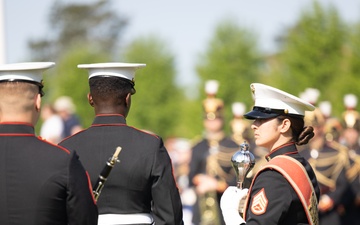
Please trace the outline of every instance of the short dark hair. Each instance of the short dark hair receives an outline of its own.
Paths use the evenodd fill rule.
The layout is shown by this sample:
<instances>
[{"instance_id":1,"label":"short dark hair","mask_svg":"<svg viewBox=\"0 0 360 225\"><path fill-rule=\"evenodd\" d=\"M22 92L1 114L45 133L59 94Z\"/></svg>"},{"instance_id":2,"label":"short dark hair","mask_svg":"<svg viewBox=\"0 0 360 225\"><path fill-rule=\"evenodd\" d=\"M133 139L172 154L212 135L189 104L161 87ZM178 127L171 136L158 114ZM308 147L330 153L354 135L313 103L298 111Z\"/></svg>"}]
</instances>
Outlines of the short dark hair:
<instances>
[{"instance_id":1,"label":"short dark hair","mask_svg":"<svg viewBox=\"0 0 360 225\"><path fill-rule=\"evenodd\" d=\"M112 103L117 105L122 104L126 97L128 93L132 93L133 88L131 84L123 78L110 76L97 76L89 79L90 92L94 100L97 104L106 103Z\"/></svg>"}]
</instances>

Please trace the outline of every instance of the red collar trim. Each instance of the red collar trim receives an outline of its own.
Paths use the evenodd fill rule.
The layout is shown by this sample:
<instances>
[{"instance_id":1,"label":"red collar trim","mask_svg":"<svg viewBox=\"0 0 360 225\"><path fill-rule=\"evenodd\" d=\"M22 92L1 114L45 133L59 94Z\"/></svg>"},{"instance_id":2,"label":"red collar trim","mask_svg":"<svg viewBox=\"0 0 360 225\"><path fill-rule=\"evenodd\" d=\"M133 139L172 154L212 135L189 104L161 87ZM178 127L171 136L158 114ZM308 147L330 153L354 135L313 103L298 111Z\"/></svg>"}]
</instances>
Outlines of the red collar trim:
<instances>
[{"instance_id":1,"label":"red collar trim","mask_svg":"<svg viewBox=\"0 0 360 225\"><path fill-rule=\"evenodd\" d=\"M265 156L266 160L268 161L275 156L279 154L276 154L277 151L289 146L295 145L295 142L289 142L287 143L286 143L282 145L281 145L274 149L269 153ZM285 155L296 154L297 152L297 150L291 152L287 152L280 155Z\"/></svg>"},{"instance_id":2,"label":"red collar trim","mask_svg":"<svg viewBox=\"0 0 360 225\"><path fill-rule=\"evenodd\" d=\"M0 125L24 125L34 127L34 125L30 123L24 122L14 122L8 121L6 122L1 122Z\"/></svg>"}]
</instances>

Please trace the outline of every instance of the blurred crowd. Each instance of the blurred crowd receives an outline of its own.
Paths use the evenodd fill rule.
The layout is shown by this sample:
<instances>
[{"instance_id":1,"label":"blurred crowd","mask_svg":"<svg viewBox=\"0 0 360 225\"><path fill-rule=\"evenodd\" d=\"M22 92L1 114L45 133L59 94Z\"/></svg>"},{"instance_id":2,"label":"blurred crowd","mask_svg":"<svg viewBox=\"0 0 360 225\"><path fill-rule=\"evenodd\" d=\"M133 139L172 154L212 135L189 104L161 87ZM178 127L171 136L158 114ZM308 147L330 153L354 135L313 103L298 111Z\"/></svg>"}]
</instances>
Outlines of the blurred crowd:
<instances>
[{"instance_id":1,"label":"blurred crowd","mask_svg":"<svg viewBox=\"0 0 360 225\"><path fill-rule=\"evenodd\" d=\"M76 108L71 97L67 96L61 96L56 99L53 104L44 104L41 111L41 116L42 124L40 130L40 136L50 142L56 144L58 144L61 140L74 134L83 129L79 118L76 112Z\"/></svg>"}]
</instances>

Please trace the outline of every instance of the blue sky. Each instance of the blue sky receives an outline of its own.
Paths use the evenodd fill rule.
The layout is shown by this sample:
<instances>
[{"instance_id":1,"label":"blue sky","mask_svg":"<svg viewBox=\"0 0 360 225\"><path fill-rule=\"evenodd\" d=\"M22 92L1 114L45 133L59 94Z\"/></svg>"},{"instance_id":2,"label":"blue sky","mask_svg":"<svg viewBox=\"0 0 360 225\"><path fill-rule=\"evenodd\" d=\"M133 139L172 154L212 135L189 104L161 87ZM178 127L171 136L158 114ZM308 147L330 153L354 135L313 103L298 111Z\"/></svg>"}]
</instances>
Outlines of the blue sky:
<instances>
[{"instance_id":1,"label":"blue sky","mask_svg":"<svg viewBox=\"0 0 360 225\"><path fill-rule=\"evenodd\" d=\"M311 5L312 0L218 0L183 0L179 1L163 0L113 0L114 9L128 18L130 23L123 36L124 43L130 42L134 38L142 35L155 34L167 42L171 51L175 53L178 73L178 81L184 84L192 82L195 76L193 68L197 61L200 54L204 52L218 22L225 18L234 18L240 25L251 29L258 34L258 40L260 44L260 49L266 52L272 52L275 48L274 38L283 30L294 23L301 12ZM49 9L55 0L1 0L4 5L5 30L6 62L11 63L25 61L29 58L26 44L29 39L47 37L49 29L48 22ZM360 0L318 0L324 6L332 5L336 7L344 20L351 23L360 20ZM66 2L90 2L94 0L62 0Z\"/></svg>"}]
</instances>

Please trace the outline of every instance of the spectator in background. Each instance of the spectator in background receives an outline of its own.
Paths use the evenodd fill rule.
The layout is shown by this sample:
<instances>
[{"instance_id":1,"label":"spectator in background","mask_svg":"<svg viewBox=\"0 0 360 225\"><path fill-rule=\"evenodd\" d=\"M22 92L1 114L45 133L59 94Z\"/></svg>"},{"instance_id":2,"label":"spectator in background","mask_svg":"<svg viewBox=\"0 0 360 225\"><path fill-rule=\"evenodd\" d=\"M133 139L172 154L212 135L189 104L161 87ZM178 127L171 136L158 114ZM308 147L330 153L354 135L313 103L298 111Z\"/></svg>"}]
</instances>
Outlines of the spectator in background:
<instances>
[{"instance_id":1,"label":"spectator in background","mask_svg":"<svg viewBox=\"0 0 360 225\"><path fill-rule=\"evenodd\" d=\"M44 104L41 111L41 118L43 121L40 131L40 136L44 139L50 142L55 144L59 143L62 139L63 136L64 124L62 119L57 113L51 104Z\"/></svg>"},{"instance_id":2,"label":"spectator in background","mask_svg":"<svg viewBox=\"0 0 360 225\"><path fill-rule=\"evenodd\" d=\"M173 166L174 170L174 174L179 190L183 208L183 217L184 225L192 225L192 214L193 206L196 200L196 195L193 189L189 187L189 181L188 177L189 169L189 165L191 158L191 141L185 138L174 137L170 137L165 141L165 146L169 153Z\"/></svg>"},{"instance_id":3,"label":"spectator in background","mask_svg":"<svg viewBox=\"0 0 360 225\"><path fill-rule=\"evenodd\" d=\"M74 134L82 130L82 127L79 119L77 115L75 114L76 108L71 98L67 96L62 96L58 98L57 98L54 104L54 107L61 117L64 123L63 135L63 139Z\"/></svg>"}]
</instances>

